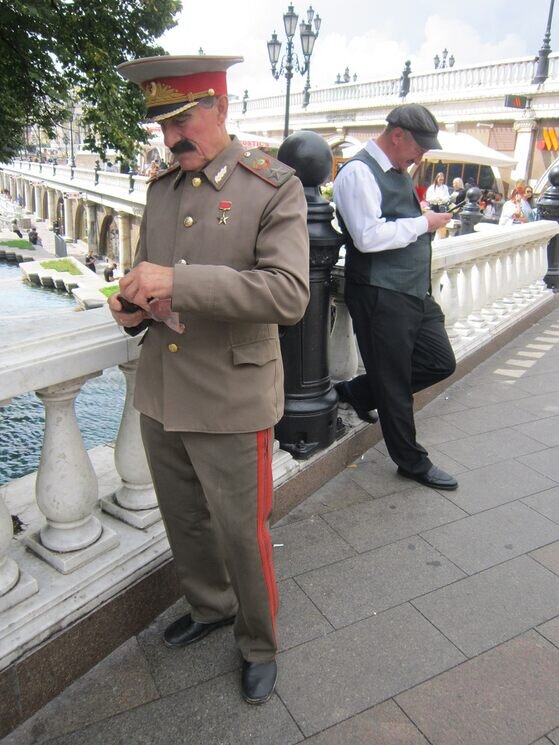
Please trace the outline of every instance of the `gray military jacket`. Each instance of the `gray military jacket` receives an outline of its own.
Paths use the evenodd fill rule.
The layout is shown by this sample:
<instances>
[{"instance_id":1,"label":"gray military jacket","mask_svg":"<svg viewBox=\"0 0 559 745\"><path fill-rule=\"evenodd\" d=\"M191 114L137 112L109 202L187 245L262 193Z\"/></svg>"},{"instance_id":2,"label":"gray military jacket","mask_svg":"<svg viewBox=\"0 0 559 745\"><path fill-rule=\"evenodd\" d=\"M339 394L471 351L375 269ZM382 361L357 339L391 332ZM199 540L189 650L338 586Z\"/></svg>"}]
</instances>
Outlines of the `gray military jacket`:
<instances>
[{"instance_id":1,"label":"gray military jacket","mask_svg":"<svg viewBox=\"0 0 559 745\"><path fill-rule=\"evenodd\" d=\"M277 325L294 325L303 315L309 299L309 261L306 201L301 183L289 167L259 151L246 151L234 137L230 145L199 173L176 170L165 174L150 184L135 264L145 261L174 268L172 308L179 313L186 332L179 334L162 323L154 322L147 331L142 348L136 382L135 405L139 411L161 422L167 430L221 433L255 432L272 426L282 417L284 404L283 371Z\"/></svg>"}]
</instances>

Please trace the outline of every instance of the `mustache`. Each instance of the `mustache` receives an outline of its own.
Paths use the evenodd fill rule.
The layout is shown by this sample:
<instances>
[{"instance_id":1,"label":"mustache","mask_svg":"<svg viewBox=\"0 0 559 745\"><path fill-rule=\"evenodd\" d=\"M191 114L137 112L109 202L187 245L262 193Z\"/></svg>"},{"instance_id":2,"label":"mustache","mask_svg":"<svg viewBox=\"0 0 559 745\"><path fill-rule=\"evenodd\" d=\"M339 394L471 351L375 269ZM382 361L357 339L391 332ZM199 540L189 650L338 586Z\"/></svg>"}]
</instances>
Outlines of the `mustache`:
<instances>
[{"instance_id":1,"label":"mustache","mask_svg":"<svg viewBox=\"0 0 559 745\"><path fill-rule=\"evenodd\" d=\"M172 146L170 150L174 155L178 155L182 153L186 153L191 152L196 150L196 146L189 140L185 138L179 141Z\"/></svg>"}]
</instances>

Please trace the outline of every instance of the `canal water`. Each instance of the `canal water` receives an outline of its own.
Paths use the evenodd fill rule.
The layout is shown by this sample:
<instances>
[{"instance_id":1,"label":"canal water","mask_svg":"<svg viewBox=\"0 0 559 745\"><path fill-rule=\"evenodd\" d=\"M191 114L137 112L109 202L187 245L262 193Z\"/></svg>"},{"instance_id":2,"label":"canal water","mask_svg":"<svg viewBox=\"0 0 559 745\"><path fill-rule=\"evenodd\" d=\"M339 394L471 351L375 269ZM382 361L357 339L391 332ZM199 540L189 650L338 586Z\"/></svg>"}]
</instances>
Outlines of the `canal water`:
<instances>
[{"instance_id":1,"label":"canal water","mask_svg":"<svg viewBox=\"0 0 559 745\"><path fill-rule=\"evenodd\" d=\"M33 392L13 398L9 405L0 408L0 485L37 470L44 429L44 407ZM116 437L121 417L125 394L124 375L115 367L104 371L102 375L86 382L76 400L75 409L83 440L87 448L113 441ZM32 311L76 306L74 299L66 293L51 289L35 287L19 281L21 271L17 265L0 261L0 316L13 315L22 312L28 313Z\"/></svg>"}]
</instances>

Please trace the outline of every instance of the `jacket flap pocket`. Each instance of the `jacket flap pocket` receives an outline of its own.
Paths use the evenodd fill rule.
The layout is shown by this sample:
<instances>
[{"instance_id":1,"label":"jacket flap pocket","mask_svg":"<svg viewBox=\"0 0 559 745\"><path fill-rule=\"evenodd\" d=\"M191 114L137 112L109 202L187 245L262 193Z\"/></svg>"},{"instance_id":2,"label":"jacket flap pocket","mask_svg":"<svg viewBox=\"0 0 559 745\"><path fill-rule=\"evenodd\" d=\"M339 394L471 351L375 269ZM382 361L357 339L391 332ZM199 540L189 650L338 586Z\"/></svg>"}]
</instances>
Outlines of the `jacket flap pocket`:
<instances>
[{"instance_id":1,"label":"jacket flap pocket","mask_svg":"<svg viewBox=\"0 0 559 745\"><path fill-rule=\"evenodd\" d=\"M251 364L261 366L279 357L279 341L273 337L266 339L262 339L238 345L232 347L233 361L233 365Z\"/></svg>"}]
</instances>

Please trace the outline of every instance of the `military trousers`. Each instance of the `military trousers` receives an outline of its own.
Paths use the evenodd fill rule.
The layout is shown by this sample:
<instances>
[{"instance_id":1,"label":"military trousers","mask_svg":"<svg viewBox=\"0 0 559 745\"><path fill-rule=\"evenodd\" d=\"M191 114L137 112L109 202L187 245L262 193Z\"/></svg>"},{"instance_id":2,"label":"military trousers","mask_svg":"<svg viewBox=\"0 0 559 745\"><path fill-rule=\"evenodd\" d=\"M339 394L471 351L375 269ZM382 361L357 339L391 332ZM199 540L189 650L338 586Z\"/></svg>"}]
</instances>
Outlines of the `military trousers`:
<instances>
[{"instance_id":1,"label":"military trousers","mask_svg":"<svg viewBox=\"0 0 559 745\"><path fill-rule=\"evenodd\" d=\"M365 410L377 409L386 446L393 461L406 471L420 475L426 473L432 465L426 450L417 442L413 408L413 394L446 378L454 372L456 365L454 354L444 326L444 314L434 299L428 294L424 299L379 287L346 282L345 297L353 324L366 373L349 381L351 393Z\"/></svg>"},{"instance_id":2,"label":"military trousers","mask_svg":"<svg viewBox=\"0 0 559 745\"><path fill-rule=\"evenodd\" d=\"M159 504L181 585L195 621L209 623L236 615L234 634L243 658L252 662L264 662L273 659L277 649L275 627L278 599L268 522L272 507L273 489L271 468L273 431L269 429L254 433L222 434L165 431L161 423L145 415L141 415L142 436Z\"/></svg>"}]
</instances>

